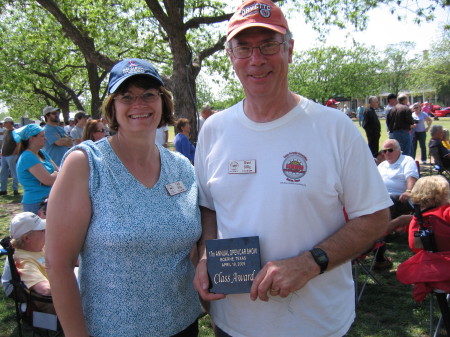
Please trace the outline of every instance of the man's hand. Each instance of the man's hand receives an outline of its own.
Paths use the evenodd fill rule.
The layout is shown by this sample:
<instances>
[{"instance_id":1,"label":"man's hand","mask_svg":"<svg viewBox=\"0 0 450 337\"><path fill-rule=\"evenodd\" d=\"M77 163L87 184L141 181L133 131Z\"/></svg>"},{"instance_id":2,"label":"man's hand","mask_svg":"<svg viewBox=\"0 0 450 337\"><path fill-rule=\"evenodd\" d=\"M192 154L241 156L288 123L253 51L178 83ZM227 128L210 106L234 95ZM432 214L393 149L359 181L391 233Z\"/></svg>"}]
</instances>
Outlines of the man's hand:
<instances>
[{"instance_id":1,"label":"man's hand","mask_svg":"<svg viewBox=\"0 0 450 337\"><path fill-rule=\"evenodd\" d=\"M203 300L208 301L212 301L221 299L225 298L225 294L213 294L208 291L209 285L209 278L208 278L206 258L202 258L199 262L196 268L196 271L194 279L194 286L200 295Z\"/></svg>"},{"instance_id":2,"label":"man's hand","mask_svg":"<svg viewBox=\"0 0 450 337\"><path fill-rule=\"evenodd\" d=\"M256 300L258 298L263 301L269 301L268 293L273 296L287 297L289 294L298 290L305 286L308 281L320 273L320 269L308 251L299 256L287 259L267 262L255 278L251 287L250 296L252 300Z\"/></svg>"}]
</instances>

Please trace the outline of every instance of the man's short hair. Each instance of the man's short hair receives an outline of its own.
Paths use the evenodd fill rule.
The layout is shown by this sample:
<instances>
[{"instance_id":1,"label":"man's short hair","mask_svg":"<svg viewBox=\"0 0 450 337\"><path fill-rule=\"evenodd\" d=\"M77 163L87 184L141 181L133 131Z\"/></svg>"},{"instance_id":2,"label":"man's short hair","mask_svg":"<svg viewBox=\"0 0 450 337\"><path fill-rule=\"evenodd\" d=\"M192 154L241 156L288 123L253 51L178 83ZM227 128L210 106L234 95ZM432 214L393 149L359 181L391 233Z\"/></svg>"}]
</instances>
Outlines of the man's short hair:
<instances>
[{"instance_id":1,"label":"man's short hair","mask_svg":"<svg viewBox=\"0 0 450 337\"><path fill-rule=\"evenodd\" d=\"M378 100L377 96L370 96L368 100L368 103L371 104L375 99Z\"/></svg>"},{"instance_id":2,"label":"man's short hair","mask_svg":"<svg viewBox=\"0 0 450 337\"><path fill-rule=\"evenodd\" d=\"M430 135L432 136L438 132L439 132L444 128L440 125L435 125L437 124L433 125L432 124L430 131Z\"/></svg>"},{"instance_id":3,"label":"man's short hair","mask_svg":"<svg viewBox=\"0 0 450 337\"><path fill-rule=\"evenodd\" d=\"M408 97L404 94L398 96L398 102L402 104L403 104L403 102L407 101Z\"/></svg>"},{"instance_id":4,"label":"man's short hair","mask_svg":"<svg viewBox=\"0 0 450 337\"><path fill-rule=\"evenodd\" d=\"M388 101L392 99L397 99L397 95L393 93L392 93L388 95L387 98Z\"/></svg>"}]
</instances>

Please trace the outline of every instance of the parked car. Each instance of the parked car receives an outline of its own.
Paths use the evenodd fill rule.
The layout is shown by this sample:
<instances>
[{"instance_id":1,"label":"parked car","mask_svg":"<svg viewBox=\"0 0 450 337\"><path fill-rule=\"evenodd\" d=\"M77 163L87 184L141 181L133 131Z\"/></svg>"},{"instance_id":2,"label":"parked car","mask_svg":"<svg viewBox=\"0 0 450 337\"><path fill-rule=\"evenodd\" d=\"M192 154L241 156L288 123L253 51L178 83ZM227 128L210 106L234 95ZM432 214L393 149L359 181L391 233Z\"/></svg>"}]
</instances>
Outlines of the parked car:
<instances>
[{"instance_id":1,"label":"parked car","mask_svg":"<svg viewBox=\"0 0 450 337\"><path fill-rule=\"evenodd\" d=\"M446 107L439 110L435 110L433 113L435 117L450 117L450 107Z\"/></svg>"}]
</instances>

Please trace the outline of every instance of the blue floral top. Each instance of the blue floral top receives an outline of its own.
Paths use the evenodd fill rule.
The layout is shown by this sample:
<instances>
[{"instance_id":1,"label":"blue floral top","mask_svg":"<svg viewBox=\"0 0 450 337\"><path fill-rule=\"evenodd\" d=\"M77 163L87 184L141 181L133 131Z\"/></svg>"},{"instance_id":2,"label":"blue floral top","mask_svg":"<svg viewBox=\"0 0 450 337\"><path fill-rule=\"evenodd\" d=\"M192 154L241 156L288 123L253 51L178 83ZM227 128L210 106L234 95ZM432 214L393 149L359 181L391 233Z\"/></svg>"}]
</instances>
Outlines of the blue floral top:
<instances>
[{"instance_id":1,"label":"blue floral top","mask_svg":"<svg viewBox=\"0 0 450 337\"><path fill-rule=\"evenodd\" d=\"M106 137L95 143L88 140L70 150L82 150L87 153L90 167L89 188L92 205L92 218L80 256L79 282L84 314L90 336L171 336L183 330L195 321L201 312L197 293L193 287L194 268L189 259L189 252L201 235L201 227L196 185L193 168L186 158L159 146L161 161L161 170L159 180L151 189L143 185L131 175L116 155ZM180 181L184 184L186 191L172 196L167 192L167 185Z\"/></svg>"}]
</instances>

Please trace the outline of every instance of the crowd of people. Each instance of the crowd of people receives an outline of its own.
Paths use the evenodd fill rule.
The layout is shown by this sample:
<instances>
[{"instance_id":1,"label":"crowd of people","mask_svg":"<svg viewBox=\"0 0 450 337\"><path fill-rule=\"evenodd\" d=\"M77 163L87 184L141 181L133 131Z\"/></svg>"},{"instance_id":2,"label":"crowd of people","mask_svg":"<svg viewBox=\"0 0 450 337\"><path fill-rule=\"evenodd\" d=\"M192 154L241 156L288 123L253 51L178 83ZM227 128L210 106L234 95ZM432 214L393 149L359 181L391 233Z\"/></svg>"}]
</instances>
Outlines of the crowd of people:
<instances>
[{"instance_id":1,"label":"crowd of people","mask_svg":"<svg viewBox=\"0 0 450 337\"><path fill-rule=\"evenodd\" d=\"M227 26L226 52L245 93L245 99L216 115L208 104L203 107L198 120L174 119L172 97L156 68L150 62L137 58L120 60L110 71L106 98L102 107L104 120L92 120L82 111L64 128L59 125L60 109L49 106L43 109L46 124L43 128L33 124L11 131L11 138L21 146L7 154L20 157L17 165L18 179L24 187L24 212L12 219L10 230L17 251L26 249L20 242L34 237L39 243L28 249L45 267L44 279L30 286L48 284L65 336L198 336L198 318L207 310L211 317L216 336L345 336L355 318L355 296L350 261L372 247L374 242L393 229L391 218L406 215L404 222L411 220L411 193L419 176L413 153L411 130L424 123L418 131L437 135L426 116L411 111L402 97L393 99L388 120L389 137L379 152L380 122L376 114L378 99L373 95L363 113L362 125L368 136L368 145L350 119L335 109L340 103L331 98L325 107L288 89L288 74L294 48L294 40L283 11L270 0L246 0L236 9ZM207 240L259 236L261 270L254 275L249 293L225 295L211 292L208 265ZM174 124L177 131L174 142L177 151L167 150L168 126ZM36 217L45 196L49 195L45 222ZM382 250L376 260L380 269L393 267ZM194 125L201 129L196 147L189 140ZM424 138L422 134L416 138L421 146ZM79 265L78 277L73 271Z\"/></svg>"}]
</instances>

